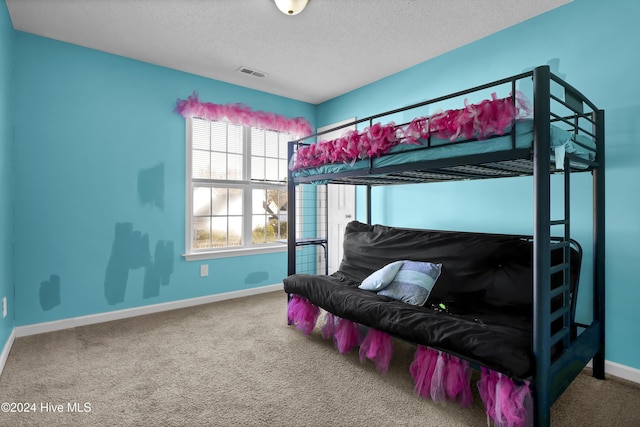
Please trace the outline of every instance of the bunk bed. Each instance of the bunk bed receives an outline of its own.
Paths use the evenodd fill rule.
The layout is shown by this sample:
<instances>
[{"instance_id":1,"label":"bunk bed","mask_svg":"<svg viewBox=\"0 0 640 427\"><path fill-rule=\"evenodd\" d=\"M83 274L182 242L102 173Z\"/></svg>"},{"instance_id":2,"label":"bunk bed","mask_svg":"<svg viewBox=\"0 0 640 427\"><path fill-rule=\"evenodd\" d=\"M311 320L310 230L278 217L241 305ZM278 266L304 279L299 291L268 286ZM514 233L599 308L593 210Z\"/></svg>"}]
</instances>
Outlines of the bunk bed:
<instances>
[{"instance_id":1,"label":"bunk bed","mask_svg":"<svg viewBox=\"0 0 640 427\"><path fill-rule=\"evenodd\" d=\"M439 112L401 124L390 123L375 131L387 132L387 145L371 147L371 141L365 141L370 157L354 150L351 157L336 155L350 151L349 138L362 141L363 132L352 131L340 141L324 141L321 133L289 143L290 168L288 183L288 277L285 281L285 291L291 301L296 273L296 252L300 245L312 241L325 247L326 237L300 239L300 233L296 229L296 190L305 185L345 184L366 186L367 223L371 225L371 186L530 176L533 180L534 215L533 234L530 238L532 250L532 311L530 352L531 368L528 373L533 395L535 425L550 425L550 407L591 359L594 377L604 380L604 303L605 293L604 248L605 236L604 111L599 109L578 90L552 73L547 65L527 72L448 95L357 120L353 124L366 124L369 131L380 125L376 121L390 117L398 117L465 97L471 97L505 89L510 94L504 98L493 98L476 105L509 110L509 123L499 120L490 126L477 126L477 117L447 132L447 121L452 117L460 123L469 108ZM591 173L593 189L592 287L581 286L592 292L593 314L590 324L577 323L574 317L576 300L572 292L576 278L570 260L572 253L570 191L572 173ZM562 218L551 218L551 174L563 174L564 214ZM559 274L563 277L561 286L551 285L552 277ZM476 359L469 358L473 368L485 369ZM523 86L531 92L522 98L518 93ZM558 251L563 254L559 263L553 253ZM551 233L560 228L560 237ZM526 102L526 97L532 100L532 108ZM463 359L466 355L455 353Z\"/></svg>"}]
</instances>

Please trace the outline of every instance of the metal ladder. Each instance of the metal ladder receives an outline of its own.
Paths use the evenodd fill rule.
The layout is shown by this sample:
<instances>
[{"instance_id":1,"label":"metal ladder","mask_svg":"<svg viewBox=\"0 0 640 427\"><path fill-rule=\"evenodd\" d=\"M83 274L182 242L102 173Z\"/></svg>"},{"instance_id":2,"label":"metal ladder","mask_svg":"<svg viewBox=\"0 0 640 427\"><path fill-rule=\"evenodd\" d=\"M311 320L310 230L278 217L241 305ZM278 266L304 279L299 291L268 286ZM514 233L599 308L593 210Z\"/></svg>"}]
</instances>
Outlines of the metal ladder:
<instances>
[{"instance_id":1,"label":"metal ladder","mask_svg":"<svg viewBox=\"0 0 640 427\"><path fill-rule=\"evenodd\" d=\"M550 266L550 285L555 282L553 280L554 275L562 274L562 284L550 290L549 298L551 303L557 296L562 296L562 305L551 312L549 328L556 321L562 317L562 326L560 330L551 335L550 344L555 345L559 342L563 343L562 348L568 348L571 339L575 334L575 329L572 325L573 321L573 316L571 304L571 291L570 287L571 279L570 268L571 264L570 260L571 254L570 220L570 168L569 159L565 156L563 173L564 179L564 214L562 219L550 221L550 227L558 226L563 228L562 238L558 241L550 245L550 255L555 250L562 250L562 262Z\"/></svg>"}]
</instances>

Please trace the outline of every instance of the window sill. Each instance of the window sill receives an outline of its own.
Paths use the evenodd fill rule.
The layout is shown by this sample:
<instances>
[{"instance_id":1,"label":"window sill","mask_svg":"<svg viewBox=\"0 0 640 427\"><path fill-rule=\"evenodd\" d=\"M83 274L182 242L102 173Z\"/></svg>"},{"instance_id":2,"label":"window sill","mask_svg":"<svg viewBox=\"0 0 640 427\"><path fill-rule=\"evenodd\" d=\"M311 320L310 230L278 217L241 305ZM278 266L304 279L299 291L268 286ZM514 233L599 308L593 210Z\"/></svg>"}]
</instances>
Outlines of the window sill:
<instances>
[{"instance_id":1,"label":"window sill","mask_svg":"<svg viewBox=\"0 0 640 427\"><path fill-rule=\"evenodd\" d=\"M186 261L195 261L212 259L225 258L273 253L282 252L287 252L287 245L271 245L260 247L250 248L232 249L216 251L202 252L196 252L182 255Z\"/></svg>"}]
</instances>

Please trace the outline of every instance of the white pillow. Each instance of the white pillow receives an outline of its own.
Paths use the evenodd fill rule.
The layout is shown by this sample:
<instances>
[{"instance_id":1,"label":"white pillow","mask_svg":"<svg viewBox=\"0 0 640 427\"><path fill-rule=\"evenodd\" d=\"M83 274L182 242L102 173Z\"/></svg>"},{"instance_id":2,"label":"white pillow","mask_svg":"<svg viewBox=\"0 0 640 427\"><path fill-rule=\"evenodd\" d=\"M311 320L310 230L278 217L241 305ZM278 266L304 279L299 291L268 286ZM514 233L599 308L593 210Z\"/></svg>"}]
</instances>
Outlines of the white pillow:
<instances>
[{"instance_id":1,"label":"white pillow","mask_svg":"<svg viewBox=\"0 0 640 427\"><path fill-rule=\"evenodd\" d=\"M374 272L362 281L362 282L358 287L365 290L376 291L383 289L391 283L402 266L404 261L395 261Z\"/></svg>"}]
</instances>

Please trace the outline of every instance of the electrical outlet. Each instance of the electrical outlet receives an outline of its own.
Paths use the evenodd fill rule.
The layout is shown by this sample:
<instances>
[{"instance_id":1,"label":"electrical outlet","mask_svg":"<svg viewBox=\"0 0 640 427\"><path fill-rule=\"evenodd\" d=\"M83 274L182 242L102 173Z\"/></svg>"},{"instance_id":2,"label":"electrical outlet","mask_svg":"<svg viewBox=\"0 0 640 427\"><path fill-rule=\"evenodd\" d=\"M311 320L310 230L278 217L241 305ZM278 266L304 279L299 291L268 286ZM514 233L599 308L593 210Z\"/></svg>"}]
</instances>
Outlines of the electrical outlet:
<instances>
[{"instance_id":1,"label":"electrical outlet","mask_svg":"<svg viewBox=\"0 0 640 427\"><path fill-rule=\"evenodd\" d=\"M4 319L7 315L7 300L6 296L2 298L2 313Z\"/></svg>"},{"instance_id":2,"label":"electrical outlet","mask_svg":"<svg viewBox=\"0 0 640 427\"><path fill-rule=\"evenodd\" d=\"M201 265L200 266L200 276L203 277L207 277L208 275L208 264L203 264Z\"/></svg>"}]
</instances>

